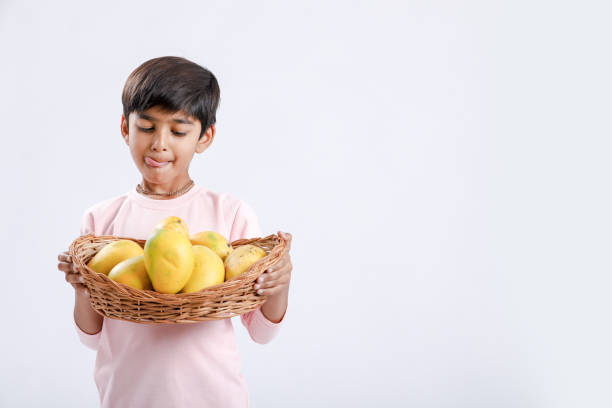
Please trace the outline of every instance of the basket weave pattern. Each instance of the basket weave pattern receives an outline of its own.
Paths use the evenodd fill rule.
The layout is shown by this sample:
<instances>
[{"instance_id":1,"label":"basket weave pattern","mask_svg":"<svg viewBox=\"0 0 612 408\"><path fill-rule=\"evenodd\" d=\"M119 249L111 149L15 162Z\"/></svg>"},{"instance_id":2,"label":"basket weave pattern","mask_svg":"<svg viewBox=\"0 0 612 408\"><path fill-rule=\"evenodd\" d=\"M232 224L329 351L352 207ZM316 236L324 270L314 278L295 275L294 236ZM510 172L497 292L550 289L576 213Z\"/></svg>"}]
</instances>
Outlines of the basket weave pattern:
<instances>
[{"instance_id":1,"label":"basket weave pattern","mask_svg":"<svg viewBox=\"0 0 612 408\"><path fill-rule=\"evenodd\" d=\"M71 245L69 251L76 268L84 279L84 284L89 291L91 305L98 313L105 317L140 323L190 323L215 319L225 319L252 311L265 302L266 297L257 294L253 287L256 280L263 272L280 259L286 249L286 241L278 235L272 235L262 238L236 240L230 244L235 248L241 245L252 244L265 249L268 255L255 263L244 273L226 282L206 288L199 292L191 293L165 294L149 290L140 290L115 282L103 274L96 272L86 266L90 259L103 247L110 242L123 239L130 239L143 247L146 241L113 236L97 236L90 234L75 239Z\"/></svg>"}]
</instances>

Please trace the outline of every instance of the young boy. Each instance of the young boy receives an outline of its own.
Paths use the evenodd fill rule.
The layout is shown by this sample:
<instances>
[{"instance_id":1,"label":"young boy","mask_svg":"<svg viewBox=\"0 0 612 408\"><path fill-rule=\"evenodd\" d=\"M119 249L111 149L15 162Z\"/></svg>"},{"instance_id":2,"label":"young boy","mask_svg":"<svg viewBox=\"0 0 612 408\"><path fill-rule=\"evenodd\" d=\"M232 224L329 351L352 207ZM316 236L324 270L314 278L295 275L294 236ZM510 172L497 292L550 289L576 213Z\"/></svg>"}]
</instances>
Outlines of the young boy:
<instances>
[{"instance_id":1,"label":"young boy","mask_svg":"<svg viewBox=\"0 0 612 408\"><path fill-rule=\"evenodd\" d=\"M220 94L217 80L210 71L186 59L177 57L162 57L146 61L130 75L123 90L122 101L121 133L130 150L132 159L142 176L142 181L135 189L97 204L84 212L80 234L110 235L146 239L159 220L172 215L181 217L192 232L214 230L232 240L262 236L256 214L246 203L230 195L211 192L193 183L187 170L195 153L202 153L209 147L215 136L215 116ZM67 253L59 254L58 269L65 272L67 281L75 288L74 326L82 342L97 352L94 376L102 407L248 407L247 388L243 377L231 319L215 320L189 324L140 324L102 317L90 305L87 292ZM241 321L255 342L267 343L276 335L283 321L288 301L288 290L292 266L288 251L283 258L263 274L255 285L258 294L269 296L260 308L241 316ZM287 241L290 248L291 235L279 232Z\"/></svg>"}]
</instances>

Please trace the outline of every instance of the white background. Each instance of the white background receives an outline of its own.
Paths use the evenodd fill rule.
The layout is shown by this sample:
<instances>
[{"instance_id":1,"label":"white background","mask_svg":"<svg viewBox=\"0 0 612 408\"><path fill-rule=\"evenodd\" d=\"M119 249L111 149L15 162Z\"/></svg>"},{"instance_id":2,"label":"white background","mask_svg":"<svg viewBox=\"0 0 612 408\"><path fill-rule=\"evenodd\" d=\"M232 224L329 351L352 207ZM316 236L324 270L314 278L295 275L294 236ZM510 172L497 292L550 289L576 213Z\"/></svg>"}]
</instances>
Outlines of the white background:
<instances>
[{"instance_id":1,"label":"white background","mask_svg":"<svg viewBox=\"0 0 612 408\"><path fill-rule=\"evenodd\" d=\"M1 1L0 6L0 91L2 187L2 311L0 407L94 407L99 401L93 380L94 353L79 343L72 324L73 291L56 268L56 257L77 235L82 212L94 203L132 189L140 178L119 133L122 87L129 73L146 59L166 55L184 56L212 70L219 80L222 97L213 147L193 160L190 174L202 187L239 196L257 211L265 234L283 230L293 233L293 270L288 317L278 337L265 346L253 343L238 320L234 321L253 407L611 407L610 299L611 271L610 114L612 106L611 12L605 2L487 1L183 2L37 2Z\"/></svg>"}]
</instances>

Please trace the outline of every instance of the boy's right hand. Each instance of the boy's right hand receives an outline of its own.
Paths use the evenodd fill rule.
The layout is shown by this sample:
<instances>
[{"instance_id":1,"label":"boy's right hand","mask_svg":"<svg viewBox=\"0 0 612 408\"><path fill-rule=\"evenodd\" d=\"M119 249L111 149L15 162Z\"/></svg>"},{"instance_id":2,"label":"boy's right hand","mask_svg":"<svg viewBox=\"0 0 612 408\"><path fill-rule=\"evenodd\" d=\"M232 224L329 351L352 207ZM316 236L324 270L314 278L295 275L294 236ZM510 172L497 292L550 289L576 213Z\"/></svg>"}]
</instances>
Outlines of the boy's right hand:
<instances>
[{"instance_id":1,"label":"boy's right hand","mask_svg":"<svg viewBox=\"0 0 612 408\"><path fill-rule=\"evenodd\" d=\"M58 255L58 270L59 270L65 273L65 280L73 286L77 294L87 297L89 296L88 290L84 284L81 276L77 270L70 256L68 251L64 251Z\"/></svg>"}]
</instances>

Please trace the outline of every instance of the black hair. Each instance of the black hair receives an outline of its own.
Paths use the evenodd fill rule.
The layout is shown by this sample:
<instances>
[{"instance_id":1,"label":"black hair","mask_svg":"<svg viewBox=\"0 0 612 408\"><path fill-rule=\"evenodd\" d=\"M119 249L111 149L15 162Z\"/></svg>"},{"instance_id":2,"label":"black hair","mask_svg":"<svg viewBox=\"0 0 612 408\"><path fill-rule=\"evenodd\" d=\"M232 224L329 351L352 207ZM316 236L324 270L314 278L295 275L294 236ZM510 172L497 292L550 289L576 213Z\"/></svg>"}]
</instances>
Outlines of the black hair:
<instances>
[{"instance_id":1,"label":"black hair","mask_svg":"<svg viewBox=\"0 0 612 408\"><path fill-rule=\"evenodd\" d=\"M200 138L210 126L216 122L216 111L218 107L220 98L220 89L216 78L209 70L182 57L166 56L149 60L143 63L130 74L125 84L122 95L123 111L127 123L130 112L140 113L156 105L171 113L182 111L200 121L202 126Z\"/></svg>"}]
</instances>

